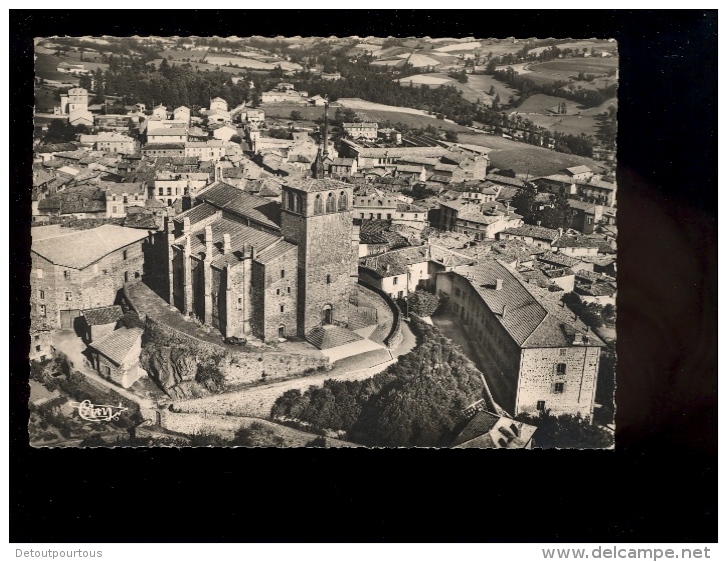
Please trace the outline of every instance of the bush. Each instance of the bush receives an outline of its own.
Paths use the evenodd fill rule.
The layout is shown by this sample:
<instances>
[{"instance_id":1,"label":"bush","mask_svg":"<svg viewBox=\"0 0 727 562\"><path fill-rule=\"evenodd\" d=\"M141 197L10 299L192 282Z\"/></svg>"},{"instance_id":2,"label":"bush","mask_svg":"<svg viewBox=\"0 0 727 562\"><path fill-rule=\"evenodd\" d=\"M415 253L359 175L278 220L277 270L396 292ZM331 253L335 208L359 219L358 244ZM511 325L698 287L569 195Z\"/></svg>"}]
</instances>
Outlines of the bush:
<instances>
[{"instance_id":1,"label":"bush","mask_svg":"<svg viewBox=\"0 0 727 562\"><path fill-rule=\"evenodd\" d=\"M421 317L427 317L432 315L436 311L440 304L440 298L433 294L423 290L417 290L410 295L408 300L409 312Z\"/></svg>"},{"instance_id":2,"label":"bush","mask_svg":"<svg viewBox=\"0 0 727 562\"><path fill-rule=\"evenodd\" d=\"M539 416L519 415L516 419L538 427L533 437L533 447L546 449L555 448L581 448L588 449L607 448L613 445L613 435L601 427L590 423L579 415L575 416L567 414L554 416L546 412Z\"/></svg>"}]
</instances>

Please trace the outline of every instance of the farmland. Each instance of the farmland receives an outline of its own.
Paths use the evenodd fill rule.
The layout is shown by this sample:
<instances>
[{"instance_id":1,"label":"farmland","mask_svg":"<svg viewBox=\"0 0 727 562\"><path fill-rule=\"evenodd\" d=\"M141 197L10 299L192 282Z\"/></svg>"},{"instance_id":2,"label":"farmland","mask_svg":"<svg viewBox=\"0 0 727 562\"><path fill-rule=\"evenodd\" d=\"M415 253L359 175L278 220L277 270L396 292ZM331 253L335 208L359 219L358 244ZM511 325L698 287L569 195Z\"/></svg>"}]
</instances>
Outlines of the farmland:
<instances>
[{"instance_id":1,"label":"farmland","mask_svg":"<svg viewBox=\"0 0 727 562\"><path fill-rule=\"evenodd\" d=\"M162 58L166 58L171 61L174 60L179 61L187 59L191 62L198 62L203 61L208 52L206 48L202 49L194 49L186 50L178 49L161 51L159 54Z\"/></svg>"},{"instance_id":2,"label":"farmland","mask_svg":"<svg viewBox=\"0 0 727 562\"><path fill-rule=\"evenodd\" d=\"M585 47L590 51L592 47L597 53L606 51L607 52L614 52L617 48L617 44L606 41L600 41L582 40L578 41L559 44L557 46L560 50L567 49L571 49L581 51ZM529 50L529 54L537 54L551 47L538 47Z\"/></svg>"},{"instance_id":3,"label":"farmland","mask_svg":"<svg viewBox=\"0 0 727 562\"><path fill-rule=\"evenodd\" d=\"M445 46L435 48L436 51L443 52L468 52L473 51L481 47L481 43L478 41L474 41L470 42L462 43L457 43Z\"/></svg>"},{"instance_id":4,"label":"farmland","mask_svg":"<svg viewBox=\"0 0 727 562\"><path fill-rule=\"evenodd\" d=\"M459 133L459 143L483 146L493 149L489 154L491 165L503 169L513 169L517 173L530 175L530 177L548 175L557 173L563 168L580 165L587 165L595 171L603 171L604 167L590 158L560 153L555 151L540 147L506 139L499 136L473 133L465 134Z\"/></svg>"},{"instance_id":5,"label":"farmland","mask_svg":"<svg viewBox=\"0 0 727 562\"><path fill-rule=\"evenodd\" d=\"M404 107L389 106L366 101L356 98L342 98L337 101L343 107L353 109L362 120L383 123L388 122L392 124L401 123L410 127L424 128L430 125L443 130L448 130L460 132L468 132L468 128L443 120L437 119L420 110Z\"/></svg>"},{"instance_id":6,"label":"farmland","mask_svg":"<svg viewBox=\"0 0 727 562\"><path fill-rule=\"evenodd\" d=\"M204 61L206 63L210 65L229 66L236 66L242 68L247 68L263 70L271 70L275 68L274 64L269 63L258 60L222 54L208 54Z\"/></svg>"},{"instance_id":7,"label":"farmland","mask_svg":"<svg viewBox=\"0 0 727 562\"><path fill-rule=\"evenodd\" d=\"M298 125L305 125L308 121L311 125L316 120L322 118L324 113L324 107L303 106L290 103L270 103L261 105L260 109L264 110L267 118L272 118L290 121L290 116L292 111L296 111L300 113L302 118ZM332 117L335 110L332 106L328 117Z\"/></svg>"},{"instance_id":8,"label":"farmland","mask_svg":"<svg viewBox=\"0 0 727 562\"><path fill-rule=\"evenodd\" d=\"M589 135L595 135L597 123L594 116L574 115L528 115L527 118L537 126L544 127L552 131L578 136L582 133Z\"/></svg>"},{"instance_id":9,"label":"farmland","mask_svg":"<svg viewBox=\"0 0 727 562\"><path fill-rule=\"evenodd\" d=\"M522 114L538 113L548 115L552 114L551 109L557 110L557 106L565 101L567 109L567 114L575 114L579 112L579 104L561 97L552 96L541 94L537 94L529 97L518 107L509 113L524 113Z\"/></svg>"},{"instance_id":10,"label":"farmland","mask_svg":"<svg viewBox=\"0 0 727 562\"><path fill-rule=\"evenodd\" d=\"M581 87L585 89L598 89L614 83L618 76L607 77L607 72L618 69L618 58L597 58L589 57L587 58L575 58L549 61L542 63L528 63L512 65L513 70L520 74L525 75L536 83L543 84L558 81L568 82L576 78L581 71L585 74L593 74L600 77L591 82L583 81L573 82L573 87Z\"/></svg>"},{"instance_id":11,"label":"farmland","mask_svg":"<svg viewBox=\"0 0 727 562\"><path fill-rule=\"evenodd\" d=\"M35 67L35 74L43 79L52 80L58 80L70 83L78 84L78 78L71 75L59 72L55 69L64 60L53 55L36 54Z\"/></svg>"},{"instance_id":12,"label":"farmland","mask_svg":"<svg viewBox=\"0 0 727 562\"><path fill-rule=\"evenodd\" d=\"M410 76L397 80L404 86L408 86L411 82L414 86L418 86L424 84L431 86L437 86L451 82L452 82L452 78L443 75L425 74L420 74L416 75Z\"/></svg>"}]
</instances>

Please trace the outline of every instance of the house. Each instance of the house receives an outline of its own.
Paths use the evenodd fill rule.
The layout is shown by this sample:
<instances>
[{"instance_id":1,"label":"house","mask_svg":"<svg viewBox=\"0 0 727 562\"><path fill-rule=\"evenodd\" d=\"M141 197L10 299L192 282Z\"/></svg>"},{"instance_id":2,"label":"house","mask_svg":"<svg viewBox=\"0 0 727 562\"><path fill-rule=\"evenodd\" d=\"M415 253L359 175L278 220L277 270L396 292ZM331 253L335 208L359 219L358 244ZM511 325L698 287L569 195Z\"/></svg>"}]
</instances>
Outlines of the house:
<instances>
[{"instance_id":1,"label":"house","mask_svg":"<svg viewBox=\"0 0 727 562\"><path fill-rule=\"evenodd\" d=\"M71 216L75 218L106 218L106 210L105 198L103 190L96 186L90 185L69 187L51 196L47 197L38 203L38 213L42 216Z\"/></svg>"},{"instance_id":2,"label":"house","mask_svg":"<svg viewBox=\"0 0 727 562\"><path fill-rule=\"evenodd\" d=\"M451 446L455 448L479 448L532 449L533 443L533 436L537 427L505 416L484 411L477 411L464 428L457 436Z\"/></svg>"},{"instance_id":3,"label":"house","mask_svg":"<svg viewBox=\"0 0 727 562\"><path fill-rule=\"evenodd\" d=\"M226 142L216 138L205 141L192 141L184 143L184 155L187 157L193 157L198 159L201 161L216 161L226 155Z\"/></svg>"},{"instance_id":4,"label":"house","mask_svg":"<svg viewBox=\"0 0 727 562\"><path fill-rule=\"evenodd\" d=\"M92 113L86 109L81 108L75 109L69 112L68 121L71 125L76 126L82 126L90 127L94 125L94 117Z\"/></svg>"},{"instance_id":5,"label":"house","mask_svg":"<svg viewBox=\"0 0 727 562\"><path fill-rule=\"evenodd\" d=\"M52 357L55 350L52 341L52 336L51 332L48 328L47 324L37 321L31 325L30 332L30 337L31 341L30 345L29 356L29 360L44 361Z\"/></svg>"},{"instance_id":6,"label":"house","mask_svg":"<svg viewBox=\"0 0 727 562\"><path fill-rule=\"evenodd\" d=\"M143 146L141 149L142 156L154 158L161 157L184 157L186 152L184 142L167 142L161 143L149 143Z\"/></svg>"},{"instance_id":7,"label":"house","mask_svg":"<svg viewBox=\"0 0 727 562\"><path fill-rule=\"evenodd\" d=\"M372 194L370 195L358 195L354 197L353 212L354 218L366 219L389 220L393 219L397 210L398 204L396 197L392 195L380 196Z\"/></svg>"},{"instance_id":8,"label":"house","mask_svg":"<svg viewBox=\"0 0 727 562\"><path fill-rule=\"evenodd\" d=\"M549 250L553 249L555 243L562 235L562 231L534 225L525 224L515 228L509 228L502 231L498 234L498 240L520 240L530 245Z\"/></svg>"},{"instance_id":9,"label":"house","mask_svg":"<svg viewBox=\"0 0 727 562\"><path fill-rule=\"evenodd\" d=\"M343 130L346 135L354 139L360 139L375 140L378 135L378 123L372 122L365 122L361 123L343 123Z\"/></svg>"},{"instance_id":10,"label":"house","mask_svg":"<svg viewBox=\"0 0 727 562\"><path fill-rule=\"evenodd\" d=\"M493 200L488 202L478 203L468 199L456 199L452 201L444 201L440 203L440 230L452 231L473 236L475 240L494 239L498 233L523 226L522 216L517 214L509 206L509 202L504 205Z\"/></svg>"},{"instance_id":11,"label":"house","mask_svg":"<svg viewBox=\"0 0 727 562\"><path fill-rule=\"evenodd\" d=\"M320 95L316 95L308 99L308 104L312 106L318 107L322 107L326 105L326 101L325 98L321 97Z\"/></svg>"},{"instance_id":12,"label":"house","mask_svg":"<svg viewBox=\"0 0 727 562\"><path fill-rule=\"evenodd\" d=\"M46 324L49 329L68 329L73 327L82 310L113 305L119 289L127 282L141 277L144 269L143 245L148 232L108 224L92 229L78 231L48 227L35 227L31 229L33 238L31 249L31 321Z\"/></svg>"},{"instance_id":13,"label":"house","mask_svg":"<svg viewBox=\"0 0 727 562\"><path fill-rule=\"evenodd\" d=\"M139 365L139 359L141 352L141 338L144 330L136 327L132 328L121 327L117 330L113 331L104 338L93 342L89 346L93 364L101 376L127 389L146 373Z\"/></svg>"},{"instance_id":14,"label":"house","mask_svg":"<svg viewBox=\"0 0 727 562\"><path fill-rule=\"evenodd\" d=\"M72 87L64 94L60 94L60 103L59 114L68 115L77 109L88 110L88 92L86 89L78 87Z\"/></svg>"},{"instance_id":15,"label":"house","mask_svg":"<svg viewBox=\"0 0 727 562\"><path fill-rule=\"evenodd\" d=\"M122 183L104 182L102 186L105 190L106 208L106 214L107 218L121 218L126 216L129 207L134 206L143 206L148 195L146 184L142 182L138 183Z\"/></svg>"},{"instance_id":16,"label":"house","mask_svg":"<svg viewBox=\"0 0 727 562\"><path fill-rule=\"evenodd\" d=\"M357 173L357 164L355 159L351 158L334 158L329 167L329 173L332 177L336 178L349 177Z\"/></svg>"},{"instance_id":17,"label":"house","mask_svg":"<svg viewBox=\"0 0 727 562\"><path fill-rule=\"evenodd\" d=\"M166 144L169 143L183 143L187 142L187 130L184 128L160 128L151 130L147 129L147 144L162 143Z\"/></svg>"},{"instance_id":18,"label":"house","mask_svg":"<svg viewBox=\"0 0 727 562\"><path fill-rule=\"evenodd\" d=\"M138 144L131 136L110 132L100 132L95 136L94 149L99 151L123 154L134 154L138 152Z\"/></svg>"},{"instance_id":19,"label":"house","mask_svg":"<svg viewBox=\"0 0 727 562\"><path fill-rule=\"evenodd\" d=\"M613 277L600 273L585 271L579 271L576 275L574 292L578 294L583 302L591 303L592 302L602 305L610 304L616 305L617 285L616 281Z\"/></svg>"},{"instance_id":20,"label":"house","mask_svg":"<svg viewBox=\"0 0 727 562\"><path fill-rule=\"evenodd\" d=\"M224 99L219 97L214 97L210 102L210 110L212 111L216 110L224 112L228 112L228 104Z\"/></svg>"},{"instance_id":21,"label":"house","mask_svg":"<svg viewBox=\"0 0 727 562\"><path fill-rule=\"evenodd\" d=\"M542 411L550 411L553 415L568 414L592 418L595 402L600 350L605 344L561 303L556 293L521 282L513 270L495 260L484 260L472 266L458 268L436 275L437 293L447 298L450 312L466 331L469 340L483 359L483 374L496 403L512 417L522 413L534 415Z\"/></svg>"},{"instance_id":22,"label":"house","mask_svg":"<svg viewBox=\"0 0 727 562\"><path fill-rule=\"evenodd\" d=\"M377 131L378 138L382 139L386 142L392 142L398 145L402 145L402 133L392 128L382 128Z\"/></svg>"},{"instance_id":23,"label":"house","mask_svg":"<svg viewBox=\"0 0 727 562\"><path fill-rule=\"evenodd\" d=\"M570 227L584 234L592 234L595 230L596 226L601 220L603 216L603 206L591 203L579 201L574 199L568 199L568 205L572 214Z\"/></svg>"},{"instance_id":24,"label":"house","mask_svg":"<svg viewBox=\"0 0 727 562\"><path fill-rule=\"evenodd\" d=\"M101 340L114 331L117 323L123 316L123 311L120 305L113 305L111 306L99 307L91 309L82 310L80 324L83 334L84 340L88 343Z\"/></svg>"},{"instance_id":25,"label":"house","mask_svg":"<svg viewBox=\"0 0 727 562\"><path fill-rule=\"evenodd\" d=\"M561 237L554 243L554 250L568 256L577 256L575 257L588 256L593 257L598 255L602 242L586 236L570 235L566 235Z\"/></svg>"},{"instance_id":26,"label":"house","mask_svg":"<svg viewBox=\"0 0 727 562\"><path fill-rule=\"evenodd\" d=\"M167 107L163 105L159 105L152 110L152 114L151 119L154 120L158 120L163 121L168 119Z\"/></svg>"},{"instance_id":27,"label":"house","mask_svg":"<svg viewBox=\"0 0 727 562\"><path fill-rule=\"evenodd\" d=\"M577 182L587 181L589 178L593 177L594 173L589 167L584 165L579 165L581 166L570 167L563 170L566 175L571 178L574 183Z\"/></svg>"},{"instance_id":28,"label":"house","mask_svg":"<svg viewBox=\"0 0 727 562\"><path fill-rule=\"evenodd\" d=\"M261 123L265 121L265 112L260 109L248 109L245 116L245 120L250 123Z\"/></svg>"},{"instance_id":29,"label":"house","mask_svg":"<svg viewBox=\"0 0 727 562\"><path fill-rule=\"evenodd\" d=\"M393 215L392 222L394 224L401 224L410 226L420 230L424 229L428 224L428 211L426 208L412 204L398 201L396 205L396 210Z\"/></svg>"},{"instance_id":30,"label":"house","mask_svg":"<svg viewBox=\"0 0 727 562\"><path fill-rule=\"evenodd\" d=\"M238 131L235 127L226 124L218 128L213 131L213 138L224 141L229 141L233 136L238 135Z\"/></svg>"},{"instance_id":31,"label":"house","mask_svg":"<svg viewBox=\"0 0 727 562\"><path fill-rule=\"evenodd\" d=\"M342 76L341 75L341 74L337 72L333 73L326 73L324 72L320 74L320 78L324 80L340 80Z\"/></svg>"},{"instance_id":32,"label":"house","mask_svg":"<svg viewBox=\"0 0 727 562\"><path fill-rule=\"evenodd\" d=\"M616 198L617 188L616 184L598 177L592 177L586 182L578 182L576 185L576 193L590 202L612 207L616 206Z\"/></svg>"},{"instance_id":33,"label":"house","mask_svg":"<svg viewBox=\"0 0 727 562\"><path fill-rule=\"evenodd\" d=\"M191 110L185 106L181 106L174 109L173 114L173 120L182 122L189 123L191 118Z\"/></svg>"},{"instance_id":34,"label":"house","mask_svg":"<svg viewBox=\"0 0 727 562\"><path fill-rule=\"evenodd\" d=\"M227 111L219 109L209 109L211 110L204 112L208 120L208 123L213 124L217 123L218 124L231 123L232 121L230 114Z\"/></svg>"}]
</instances>

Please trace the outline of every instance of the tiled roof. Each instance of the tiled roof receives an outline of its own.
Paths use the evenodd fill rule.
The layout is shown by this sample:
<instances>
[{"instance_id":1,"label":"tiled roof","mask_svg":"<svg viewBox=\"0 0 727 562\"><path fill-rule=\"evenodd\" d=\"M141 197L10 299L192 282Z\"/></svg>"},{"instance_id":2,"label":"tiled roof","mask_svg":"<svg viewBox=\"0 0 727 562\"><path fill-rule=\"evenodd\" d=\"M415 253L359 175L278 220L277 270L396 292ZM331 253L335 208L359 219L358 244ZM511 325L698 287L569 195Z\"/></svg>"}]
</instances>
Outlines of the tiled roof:
<instances>
[{"instance_id":1,"label":"tiled roof","mask_svg":"<svg viewBox=\"0 0 727 562\"><path fill-rule=\"evenodd\" d=\"M117 322L123 315L122 307L118 305L103 307L81 310L87 324L91 326L108 324Z\"/></svg>"},{"instance_id":2,"label":"tiled roof","mask_svg":"<svg viewBox=\"0 0 727 562\"><path fill-rule=\"evenodd\" d=\"M516 343L522 347L525 343L547 316L547 312L524 286L507 268L495 261L484 261L474 266L456 271L468 280L490 310L499 320ZM497 278L502 280L502 288L497 291L495 287ZM506 315L502 317L503 307L506 307Z\"/></svg>"},{"instance_id":3,"label":"tiled roof","mask_svg":"<svg viewBox=\"0 0 727 562\"><path fill-rule=\"evenodd\" d=\"M223 218L211 223L213 238L212 265L221 268L228 264L233 265L239 262L242 256L242 251L245 244L253 246L258 254L264 254L262 259L271 260L272 252L265 255L264 250L276 243L287 245L291 248L295 246L282 240L280 236L273 235L228 219ZM192 234L190 240L191 253L198 256L206 252L206 245L204 241L204 228ZM223 237L225 233L230 234L231 252L223 255ZM175 242L182 245L185 239L181 238Z\"/></svg>"},{"instance_id":4,"label":"tiled roof","mask_svg":"<svg viewBox=\"0 0 727 562\"><path fill-rule=\"evenodd\" d=\"M581 186L590 187L596 187L598 188L612 191L616 189L616 184L611 182L601 180L593 178L586 182L578 182L577 184Z\"/></svg>"},{"instance_id":5,"label":"tiled roof","mask_svg":"<svg viewBox=\"0 0 727 562\"><path fill-rule=\"evenodd\" d=\"M161 226L161 221L158 221L156 217L150 212L140 212L134 213L130 212L136 207L130 207L127 214L122 223L125 227L148 230L159 230Z\"/></svg>"},{"instance_id":6,"label":"tiled roof","mask_svg":"<svg viewBox=\"0 0 727 562\"><path fill-rule=\"evenodd\" d=\"M492 174L487 176L487 180L496 183L506 185L512 187L520 188L525 187L525 181L521 179L517 178L513 178L496 174Z\"/></svg>"},{"instance_id":7,"label":"tiled roof","mask_svg":"<svg viewBox=\"0 0 727 562\"><path fill-rule=\"evenodd\" d=\"M600 242L584 236L568 235L564 235L559 239L555 245L557 247L582 248L597 248L600 246Z\"/></svg>"},{"instance_id":8,"label":"tiled roof","mask_svg":"<svg viewBox=\"0 0 727 562\"><path fill-rule=\"evenodd\" d=\"M182 127L178 128L159 128L147 133L147 137L164 136L186 136L186 130L182 131Z\"/></svg>"},{"instance_id":9,"label":"tiled roof","mask_svg":"<svg viewBox=\"0 0 727 562\"><path fill-rule=\"evenodd\" d=\"M574 175L584 173L593 173L593 172L589 167L584 165L580 165L580 166L571 167L564 169L567 171L571 174Z\"/></svg>"},{"instance_id":10,"label":"tiled roof","mask_svg":"<svg viewBox=\"0 0 727 562\"><path fill-rule=\"evenodd\" d=\"M532 225L524 225L520 227L509 228L501 232L504 234L529 237L553 242L558 239L559 235L558 230Z\"/></svg>"},{"instance_id":11,"label":"tiled roof","mask_svg":"<svg viewBox=\"0 0 727 562\"><path fill-rule=\"evenodd\" d=\"M444 201L440 203L440 207L445 207L453 209L458 211L469 204L468 200L462 199L457 199L450 201Z\"/></svg>"},{"instance_id":12,"label":"tiled roof","mask_svg":"<svg viewBox=\"0 0 727 562\"><path fill-rule=\"evenodd\" d=\"M572 267L581 262L581 260L564 254L551 252L549 251L538 256L538 260L544 262L550 263L567 267Z\"/></svg>"},{"instance_id":13,"label":"tiled roof","mask_svg":"<svg viewBox=\"0 0 727 562\"><path fill-rule=\"evenodd\" d=\"M283 240L281 240L259 252L256 257L256 261L263 264L268 263L290 251L296 249L296 246Z\"/></svg>"},{"instance_id":14,"label":"tiled roof","mask_svg":"<svg viewBox=\"0 0 727 562\"><path fill-rule=\"evenodd\" d=\"M146 145L142 148L142 152L154 150L174 150L172 149L184 150L185 146L183 142L179 142L177 143L151 143Z\"/></svg>"},{"instance_id":15,"label":"tiled roof","mask_svg":"<svg viewBox=\"0 0 727 562\"><path fill-rule=\"evenodd\" d=\"M332 165L339 166L344 166L351 167L355 161L355 159L351 158L342 158L338 157L340 158L334 158L332 162Z\"/></svg>"},{"instance_id":16,"label":"tiled roof","mask_svg":"<svg viewBox=\"0 0 727 562\"><path fill-rule=\"evenodd\" d=\"M106 207L105 200L103 191L97 187L93 186L77 186L65 190L45 199L39 202L39 210L52 211L58 210L60 214L106 212Z\"/></svg>"},{"instance_id":17,"label":"tiled roof","mask_svg":"<svg viewBox=\"0 0 727 562\"><path fill-rule=\"evenodd\" d=\"M73 151L77 148L74 144L70 143L58 143L56 144L50 144L38 147L34 152L41 153L48 153L68 151Z\"/></svg>"},{"instance_id":18,"label":"tiled roof","mask_svg":"<svg viewBox=\"0 0 727 562\"><path fill-rule=\"evenodd\" d=\"M405 165L397 164L396 169L398 173L401 172L417 173L421 173L422 169L422 165Z\"/></svg>"},{"instance_id":19,"label":"tiled roof","mask_svg":"<svg viewBox=\"0 0 727 562\"><path fill-rule=\"evenodd\" d=\"M470 421L452 444L453 447L460 446L473 440L479 438L477 446L481 448L490 448L495 446L490 437L489 432L501 417L487 412L478 412Z\"/></svg>"},{"instance_id":20,"label":"tiled roof","mask_svg":"<svg viewBox=\"0 0 727 562\"><path fill-rule=\"evenodd\" d=\"M108 336L97 342L93 342L90 346L110 359L119 366L122 363L144 331L140 328L127 328L123 327L112 332Z\"/></svg>"},{"instance_id":21,"label":"tiled roof","mask_svg":"<svg viewBox=\"0 0 727 562\"><path fill-rule=\"evenodd\" d=\"M131 194L145 194L147 188L145 183L136 183L132 182L126 183L104 182L101 186L105 191L107 195L121 195L126 193Z\"/></svg>"},{"instance_id":22,"label":"tiled roof","mask_svg":"<svg viewBox=\"0 0 727 562\"><path fill-rule=\"evenodd\" d=\"M279 230L280 226L280 207L277 203L270 201L264 197L255 195L245 192L240 192L240 194L222 207L225 210L237 214L255 221L263 225L274 229Z\"/></svg>"},{"instance_id":23,"label":"tiled roof","mask_svg":"<svg viewBox=\"0 0 727 562\"><path fill-rule=\"evenodd\" d=\"M288 180L285 184L297 190L308 192L315 192L332 190L336 190L344 188L350 188L350 185L339 181L326 178L322 179L305 178L305 179Z\"/></svg>"},{"instance_id":24,"label":"tiled roof","mask_svg":"<svg viewBox=\"0 0 727 562\"><path fill-rule=\"evenodd\" d=\"M74 231L54 237L34 241L31 247L32 251L57 265L65 266L77 269L82 269L114 251L122 248L145 238L148 234L144 231L107 224L96 228L80 231Z\"/></svg>"},{"instance_id":25,"label":"tiled roof","mask_svg":"<svg viewBox=\"0 0 727 562\"><path fill-rule=\"evenodd\" d=\"M209 202L217 207L222 208L233 200L243 192L241 189L221 181L216 181L208 187L198 194L197 198L203 201Z\"/></svg>"},{"instance_id":26,"label":"tiled roof","mask_svg":"<svg viewBox=\"0 0 727 562\"><path fill-rule=\"evenodd\" d=\"M592 214L595 213L595 209L596 205L592 203L584 202L578 200L572 199L568 199L568 206L572 209L579 209Z\"/></svg>"},{"instance_id":27,"label":"tiled roof","mask_svg":"<svg viewBox=\"0 0 727 562\"><path fill-rule=\"evenodd\" d=\"M205 202L194 207L180 214L175 216L173 220L182 225L186 216L190 219L190 224L193 225L214 215L219 212L219 209L213 205Z\"/></svg>"},{"instance_id":28,"label":"tiled roof","mask_svg":"<svg viewBox=\"0 0 727 562\"><path fill-rule=\"evenodd\" d=\"M414 212L427 213L427 209L411 204L406 203L402 202L397 202L397 209L396 207L397 212Z\"/></svg>"}]
</instances>

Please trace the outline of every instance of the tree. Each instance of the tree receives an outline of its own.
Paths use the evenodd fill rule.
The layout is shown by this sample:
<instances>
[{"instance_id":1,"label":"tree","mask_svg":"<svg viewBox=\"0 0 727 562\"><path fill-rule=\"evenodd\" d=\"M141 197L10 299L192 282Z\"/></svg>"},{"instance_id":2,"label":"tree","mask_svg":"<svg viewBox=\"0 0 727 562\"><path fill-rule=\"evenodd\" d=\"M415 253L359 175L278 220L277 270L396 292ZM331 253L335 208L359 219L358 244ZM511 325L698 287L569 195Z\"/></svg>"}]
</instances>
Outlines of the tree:
<instances>
[{"instance_id":1,"label":"tree","mask_svg":"<svg viewBox=\"0 0 727 562\"><path fill-rule=\"evenodd\" d=\"M241 428L237 430L232 440L229 444L231 446L254 447L281 447L285 445L285 441L281 436L277 435L273 429L264 425L259 422L253 422L250 426Z\"/></svg>"},{"instance_id":2,"label":"tree","mask_svg":"<svg viewBox=\"0 0 727 562\"><path fill-rule=\"evenodd\" d=\"M302 118L301 112L297 110L293 110L290 115L290 119L294 121L300 121Z\"/></svg>"},{"instance_id":3,"label":"tree","mask_svg":"<svg viewBox=\"0 0 727 562\"><path fill-rule=\"evenodd\" d=\"M608 448L613 445L613 435L607 430L584 419L579 415L566 414L554 416L547 411L536 417L522 414L515 419L538 427L533 436L533 443L535 448L549 449L554 448L565 448L601 449Z\"/></svg>"},{"instance_id":4,"label":"tree","mask_svg":"<svg viewBox=\"0 0 727 562\"><path fill-rule=\"evenodd\" d=\"M495 94L495 90L494 85L495 84L491 85L488 93L490 94L488 95L494 96Z\"/></svg>"},{"instance_id":5,"label":"tree","mask_svg":"<svg viewBox=\"0 0 727 562\"><path fill-rule=\"evenodd\" d=\"M445 140L449 142L458 142L458 134L456 131L448 130L446 131L445 132Z\"/></svg>"},{"instance_id":6,"label":"tree","mask_svg":"<svg viewBox=\"0 0 727 562\"><path fill-rule=\"evenodd\" d=\"M49 125L43 141L48 144L55 143L69 142L76 140L76 136L80 131L66 120L54 119Z\"/></svg>"},{"instance_id":7,"label":"tree","mask_svg":"<svg viewBox=\"0 0 727 562\"><path fill-rule=\"evenodd\" d=\"M408 301L409 311L414 314L421 317L427 317L432 315L439 306L441 300L437 296L424 290L419 289L409 295Z\"/></svg>"}]
</instances>

